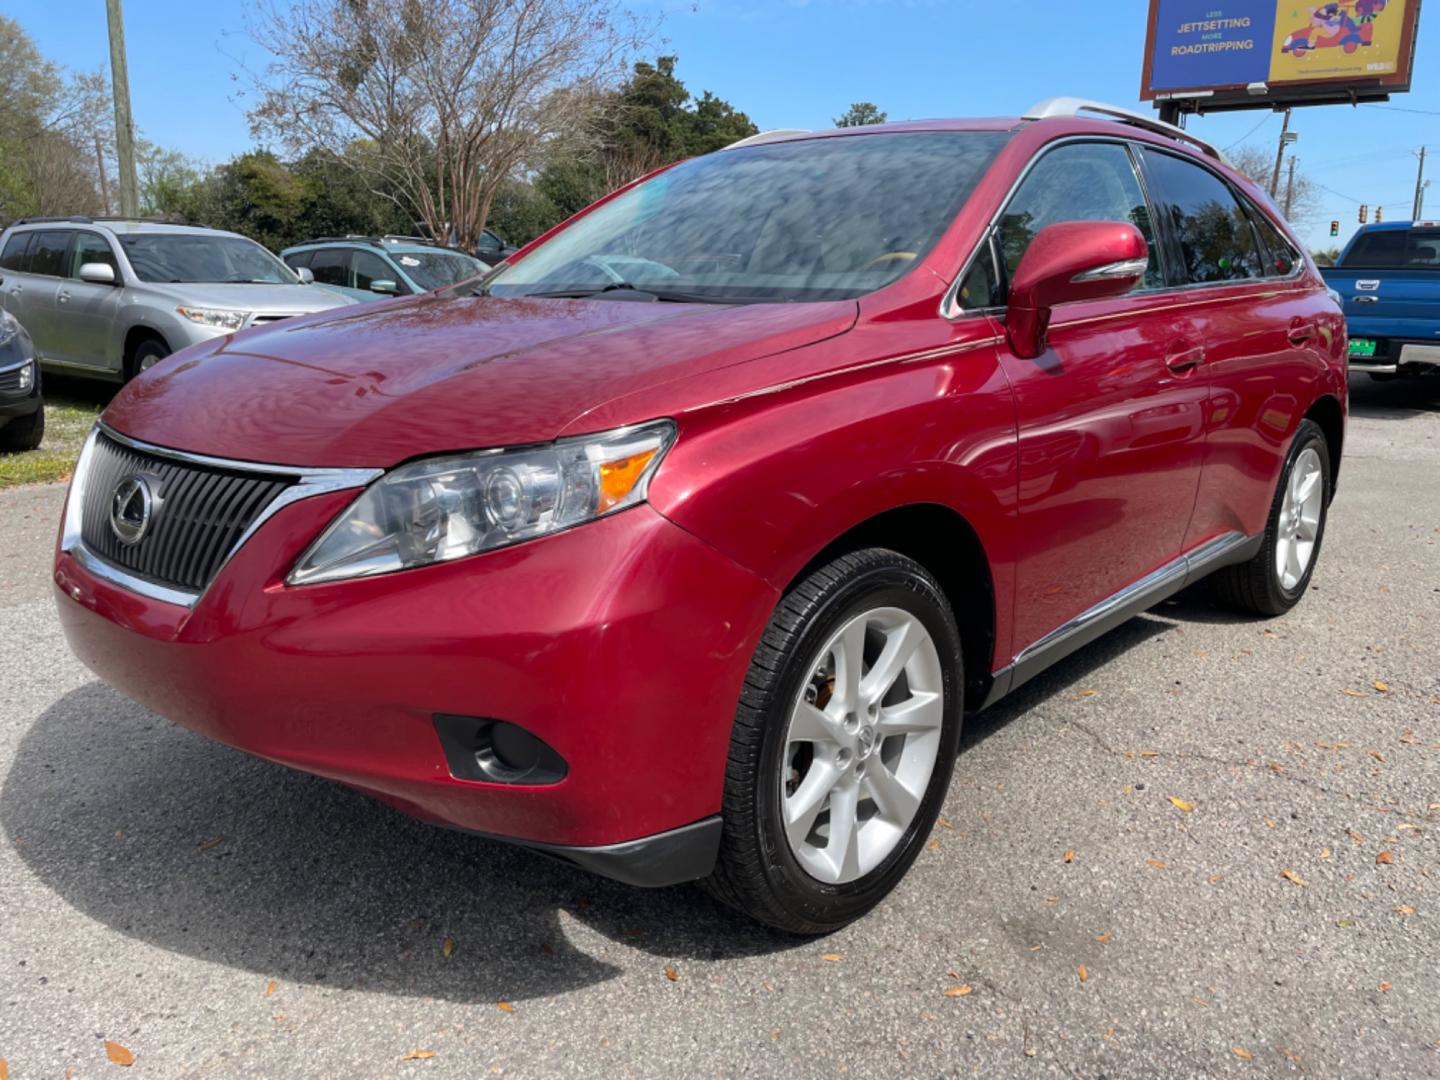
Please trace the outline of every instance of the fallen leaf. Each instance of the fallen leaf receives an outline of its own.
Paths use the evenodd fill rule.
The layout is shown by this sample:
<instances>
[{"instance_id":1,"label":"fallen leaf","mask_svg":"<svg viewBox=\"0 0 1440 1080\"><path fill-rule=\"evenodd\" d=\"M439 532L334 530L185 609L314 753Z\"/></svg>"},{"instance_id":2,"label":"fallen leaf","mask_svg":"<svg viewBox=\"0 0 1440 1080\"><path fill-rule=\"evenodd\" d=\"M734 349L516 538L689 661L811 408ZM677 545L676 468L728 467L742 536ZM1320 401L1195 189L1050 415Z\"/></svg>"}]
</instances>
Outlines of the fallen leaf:
<instances>
[{"instance_id":1,"label":"fallen leaf","mask_svg":"<svg viewBox=\"0 0 1440 1080\"><path fill-rule=\"evenodd\" d=\"M110 1040L105 1040L104 1047L108 1060L113 1064L124 1067L133 1066L135 1059L134 1055L130 1050L118 1043Z\"/></svg>"},{"instance_id":2,"label":"fallen leaf","mask_svg":"<svg viewBox=\"0 0 1440 1080\"><path fill-rule=\"evenodd\" d=\"M456 946L454 940L447 936L443 941L441 950L444 957L449 958L455 950Z\"/></svg>"},{"instance_id":3,"label":"fallen leaf","mask_svg":"<svg viewBox=\"0 0 1440 1080\"><path fill-rule=\"evenodd\" d=\"M1346 696L1357 697L1365 697L1364 692L1350 688L1346 688L1342 691Z\"/></svg>"},{"instance_id":4,"label":"fallen leaf","mask_svg":"<svg viewBox=\"0 0 1440 1080\"><path fill-rule=\"evenodd\" d=\"M1252 1060L1253 1055L1242 1047L1236 1046L1232 1048L1232 1053L1239 1058L1247 1061Z\"/></svg>"},{"instance_id":5,"label":"fallen leaf","mask_svg":"<svg viewBox=\"0 0 1440 1080\"><path fill-rule=\"evenodd\" d=\"M1217 873L1210 876L1207 880L1212 884L1217 884L1223 881L1224 877L1223 873Z\"/></svg>"},{"instance_id":6,"label":"fallen leaf","mask_svg":"<svg viewBox=\"0 0 1440 1080\"><path fill-rule=\"evenodd\" d=\"M1154 758L1159 756L1159 752L1152 750L1142 750L1138 752L1140 757L1149 758Z\"/></svg>"},{"instance_id":7,"label":"fallen leaf","mask_svg":"<svg viewBox=\"0 0 1440 1080\"><path fill-rule=\"evenodd\" d=\"M0 1080L8 1080L9 1075L8 1064L7 1060L3 1058L0 1058Z\"/></svg>"},{"instance_id":8,"label":"fallen leaf","mask_svg":"<svg viewBox=\"0 0 1440 1080\"><path fill-rule=\"evenodd\" d=\"M1422 745L1424 740L1416 736L1412 729L1405 729L1398 738L1398 741L1407 745Z\"/></svg>"},{"instance_id":9,"label":"fallen leaf","mask_svg":"<svg viewBox=\"0 0 1440 1080\"><path fill-rule=\"evenodd\" d=\"M1081 983L1087 982L1088 977L1088 972L1084 964L1079 964L1076 969L1078 978Z\"/></svg>"},{"instance_id":10,"label":"fallen leaf","mask_svg":"<svg viewBox=\"0 0 1440 1080\"><path fill-rule=\"evenodd\" d=\"M932 838L927 845L930 850L938 850L939 845L938 843L938 839Z\"/></svg>"},{"instance_id":11,"label":"fallen leaf","mask_svg":"<svg viewBox=\"0 0 1440 1080\"><path fill-rule=\"evenodd\" d=\"M404 1061L429 1059L435 1056L434 1051L426 1049L417 1049L411 1051L403 1056L400 1060Z\"/></svg>"},{"instance_id":12,"label":"fallen leaf","mask_svg":"<svg viewBox=\"0 0 1440 1080\"><path fill-rule=\"evenodd\" d=\"M265 997L269 997L273 995L278 986L277 981L272 979L267 984L264 994Z\"/></svg>"},{"instance_id":13,"label":"fallen leaf","mask_svg":"<svg viewBox=\"0 0 1440 1080\"><path fill-rule=\"evenodd\" d=\"M951 997L961 997L969 995L973 992L973 987L967 984L950 987L944 991L944 996Z\"/></svg>"},{"instance_id":14,"label":"fallen leaf","mask_svg":"<svg viewBox=\"0 0 1440 1080\"><path fill-rule=\"evenodd\" d=\"M1336 926L1340 928L1350 928L1353 924L1353 920L1346 918L1336 919Z\"/></svg>"},{"instance_id":15,"label":"fallen leaf","mask_svg":"<svg viewBox=\"0 0 1440 1080\"><path fill-rule=\"evenodd\" d=\"M1388 684L1383 681L1376 680L1373 685L1377 691L1384 693L1389 692L1390 688Z\"/></svg>"},{"instance_id":16,"label":"fallen leaf","mask_svg":"<svg viewBox=\"0 0 1440 1080\"><path fill-rule=\"evenodd\" d=\"M223 836L217 836L200 844L198 850L203 851L213 849L224 841L225 837Z\"/></svg>"},{"instance_id":17,"label":"fallen leaf","mask_svg":"<svg viewBox=\"0 0 1440 1080\"><path fill-rule=\"evenodd\" d=\"M1068 849L1062 854L1063 862L1067 863L1072 863L1074 859L1075 853L1073 849Z\"/></svg>"},{"instance_id":18,"label":"fallen leaf","mask_svg":"<svg viewBox=\"0 0 1440 1080\"><path fill-rule=\"evenodd\" d=\"M1193 803L1175 796L1168 796L1168 801L1177 809L1186 813L1193 811L1194 807Z\"/></svg>"},{"instance_id":19,"label":"fallen leaf","mask_svg":"<svg viewBox=\"0 0 1440 1080\"><path fill-rule=\"evenodd\" d=\"M1095 696L1099 693L1097 690L1091 688L1081 689L1078 696L1083 698Z\"/></svg>"},{"instance_id":20,"label":"fallen leaf","mask_svg":"<svg viewBox=\"0 0 1440 1080\"><path fill-rule=\"evenodd\" d=\"M1382 752L1376 750L1367 751L1371 757L1381 763L1385 763L1386 759Z\"/></svg>"},{"instance_id":21,"label":"fallen leaf","mask_svg":"<svg viewBox=\"0 0 1440 1080\"><path fill-rule=\"evenodd\" d=\"M1098 943L1104 944L1110 942L1112 935L1108 932L1096 936L1094 940Z\"/></svg>"},{"instance_id":22,"label":"fallen leaf","mask_svg":"<svg viewBox=\"0 0 1440 1080\"><path fill-rule=\"evenodd\" d=\"M1440 810L1440 802L1436 802L1428 804L1427 809L1433 811Z\"/></svg>"},{"instance_id":23,"label":"fallen leaf","mask_svg":"<svg viewBox=\"0 0 1440 1080\"><path fill-rule=\"evenodd\" d=\"M1265 824L1267 828L1272 829L1276 829L1276 822L1272 819L1265 819Z\"/></svg>"},{"instance_id":24,"label":"fallen leaf","mask_svg":"<svg viewBox=\"0 0 1440 1080\"><path fill-rule=\"evenodd\" d=\"M1106 1028L1105 1038L1108 1040L1113 1040L1114 1034L1114 1030L1113 1026Z\"/></svg>"},{"instance_id":25,"label":"fallen leaf","mask_svg":"<svg viewBox=\"0 0 1440 1080\"><path fill-rule=\"evenodd\" d=\"M513 1013L515 1007L510 1002L503 1000L497 1001L497 1008L501 1011L508 1013Z\"/></svg>"},{"instance_id":26,"label":"fallen leaf","mask_svg":"<svg viewBox=\"0 0 1440 1080\"><path fill-rule=\"evenodd\" d=\"M1157 869L1164 869L1168 867L1167 863L1152 858L1146 860L1147 865Z\"/></svg>"},{"instance_id":27,"label":"fallen leaf","mask_svg":"<svg viewBox=\"0 0 1440 1080\"><path fill-rule=\"evenodd\" d=\"M664 969L664 974L667 979L673 982L678 981L679 975L678 970L672 965L667 965Z\"/></svg>"},{"instance_id":28,"label":"fallen leaf","mask_svg":"<svg viewBox=\"0 0 1440 1080\"><path fill-rule=\"evenodd\" d=\"M1382 981L1378 986L1379 991L1383 993L1388 993L1392 988L1392 984L1387 981Z\"/></svg>"},{"instance_id":29,"label":"fallen leaf","mask_svg":"<svg viewBox=\"0 0 1440 1080\"><path fill-rule=\"evenodd\" d=\"M1379 852L1376 857L1376 863L1382 865L1388 865L1393 863L1394 859L1393 855L1389 850Z\"/></svg>"},{"instance_id":30,"label":"fallen leaf","mask_svg":"<svg viewBox=\"0 0 1440 1080\"><path fill-rule=\"evenodd\" d=\"M954 826L949 820L942 816L937 818L937 823L944 828L953 830Z\"/></svg>"},{"instance_id":31,"label":"fallen leaf","mask_svg":"<svg viewBox=\"0 0 1440 1080\"><path fill-rule=\"evenodd\" d=\"M1288 868L1282 870L1280 876L1299 886L1306 886L1307 882L1292 870Z\"/></svg>"},{"instance_id":32,"label":"fallen leaf","mask_svg":"<svg viewBox=\"0 0 1440 1080\"><path fill-rule=\"evenodd\" d=\"M1359 844L1364 843L1364 837L1353 830L1347 830L1347 833L1354 843Z\"/></svg>"},{"instance_id":33,"label":"fallen leaf","mask_svg":"<svg viewBox=\"0 0 1440 1080\"><path fill-rule=\"evenodd\" d=\"M828 953L821 956L821 960L828 962L841 962L844 958L842 954L834 953Z\"/></svg>"},{"instance_id":34,"label":"fallen leaf","mask_svg":"<svg viewBox=\"0 0 1440 1080\"><path fill-rule=\"evenodd\" d=\"M1395 908L1395 912L1405 916L1408 916L1414 914L1415 908L1409 905L1402 905Z\"/></svg>"},{"instance_id":35,"label":"fallen leaf","mask_svg":"<svg viewBox=\"0 0 1440 1080\"><path fill-rule=\"evenodd\" d=\"M1272 630L1267 629L1263 631L1263 636L1269 638L1277 638L1279 635Z\"/></svg>"}]
</instances>

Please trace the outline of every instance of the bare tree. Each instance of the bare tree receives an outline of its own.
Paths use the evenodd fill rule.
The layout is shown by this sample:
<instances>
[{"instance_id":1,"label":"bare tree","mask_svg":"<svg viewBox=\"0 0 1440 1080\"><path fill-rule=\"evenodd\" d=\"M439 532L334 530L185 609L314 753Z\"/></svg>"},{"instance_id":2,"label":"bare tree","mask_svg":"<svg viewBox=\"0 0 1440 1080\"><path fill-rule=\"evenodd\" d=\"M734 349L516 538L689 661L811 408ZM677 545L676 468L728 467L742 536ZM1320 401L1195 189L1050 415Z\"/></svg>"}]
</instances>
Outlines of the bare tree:
<instances>
[{"instance_id":1,"label":"bare tree","mask_svg":"<svg viewBox=\"0 0 1440 1080\"><path fill-rule=\"evenodd\" d=\"M1274 165L1273 155L1268 150L1253 146L1244 146L1227 153L1230 163L1237 169L1263 188L1267 188ZM1292 224L1302 224L1312 220L1319 207L1321 190L1297 167L1294 178L1294 186L1288 218ZM1283 208L1284 183L1282 183L1280 197L1276 201Z\"/></svg>"},{"instance_id":2,"label":"bare tree","mask_svg":"<svg viewBox=\"0 0 1440 1080\"><path fill-rule=\"evenodd\" d=\"M498 188L509 178L588 129L591 113L624 72L627 56L645 42L642 27L607 0L301 0L284 8L266 2L251 32L277 59L261 77L259 103L248 115L256 137L276 136L293 153L324 148L345 161L364 162L376 194L390 198L423 221L437 237L453 234L461 246L471 247L479 238ZM370 152L360 155L345 152L362 139Z\"/></svg>"}]
</instances>

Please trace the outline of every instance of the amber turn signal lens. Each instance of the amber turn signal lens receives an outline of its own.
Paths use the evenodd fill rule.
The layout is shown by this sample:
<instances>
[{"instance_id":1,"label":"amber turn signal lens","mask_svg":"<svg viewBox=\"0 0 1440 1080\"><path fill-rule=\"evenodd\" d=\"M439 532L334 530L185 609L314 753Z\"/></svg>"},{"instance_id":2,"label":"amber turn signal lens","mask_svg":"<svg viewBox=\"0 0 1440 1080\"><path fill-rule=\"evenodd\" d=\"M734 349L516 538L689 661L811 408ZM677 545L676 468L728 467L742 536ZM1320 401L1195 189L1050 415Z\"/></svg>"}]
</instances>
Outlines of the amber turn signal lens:
<instances>
[{"instance_id":1,"label":"amber turn signal lens","mask_svg":"<svg viewBox=\"0 0 1440 1080\"><path fill-rule=\"evenodd\" d=\"M599 470L599 491L596 512L602 513L623 501L632 490L657 452L654 448L618 460L602 463Z\"/></svg>"}]
</instances>

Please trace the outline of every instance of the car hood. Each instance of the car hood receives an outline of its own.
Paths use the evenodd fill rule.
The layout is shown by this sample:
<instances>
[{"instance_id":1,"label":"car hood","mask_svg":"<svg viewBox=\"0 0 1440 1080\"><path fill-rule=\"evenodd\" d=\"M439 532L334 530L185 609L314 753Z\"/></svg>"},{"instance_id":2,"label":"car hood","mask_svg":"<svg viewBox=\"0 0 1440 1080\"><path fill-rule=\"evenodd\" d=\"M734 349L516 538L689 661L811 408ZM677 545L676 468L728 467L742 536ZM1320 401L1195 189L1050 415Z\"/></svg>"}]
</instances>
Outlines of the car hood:
<instances>
[{"instance_id":1,"label":"car hood","mask_svg":"<svg viewBox=\"0 0 1440 1080\"><path fill-rule=\"evenodd\" d=\"M268 315L282 314L289 315L316 312L354 304L354 300L314 285L294 284L163 283L147 285L147 288L184 306L236 310Z\"/></svg>"},{"instance_id":2,"label":"car hood","mask_svg":"<svg viewBox=\"0 0 1440 1080\"><path fill-rule=\"evenodd\" d=\"M565 430L584 430L583 415L605 403L684 377L692 395L703 391L702 373L810 344L850 329L859 313L855 301L728 306L626 301L456 297L426 295L294 319L200 344L175 354L124 388L103 415L106 423L126 435L167 447L224 458L310 467L388 467L411 457L442 452L549 441ZM701 402L677 399L670 413ZM654 418L634 415L619 423Z\"/></svg>"}]
</instances>

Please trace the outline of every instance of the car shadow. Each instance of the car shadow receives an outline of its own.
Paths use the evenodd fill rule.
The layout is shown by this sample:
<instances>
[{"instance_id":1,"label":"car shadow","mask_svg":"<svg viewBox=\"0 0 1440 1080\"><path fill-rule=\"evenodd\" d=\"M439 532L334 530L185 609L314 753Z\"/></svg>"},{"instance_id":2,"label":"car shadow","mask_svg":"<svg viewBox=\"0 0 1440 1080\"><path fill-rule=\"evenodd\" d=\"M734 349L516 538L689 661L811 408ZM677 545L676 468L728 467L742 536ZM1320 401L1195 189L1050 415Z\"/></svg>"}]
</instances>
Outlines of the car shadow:
<instances>
[{"instance_id":1,"label":"car shadow","mask_svg":"<svg viewBox=\"0 0 1440 1080\"><path fill-rule=\"evenodd\" d=\"M1440 412L1440 377L1407 377L1376 381L1361 373L1351 375L1349 386L1349 409L1351 417L1391 420L1403 420Z\"/></svg>"}]
</instances>

